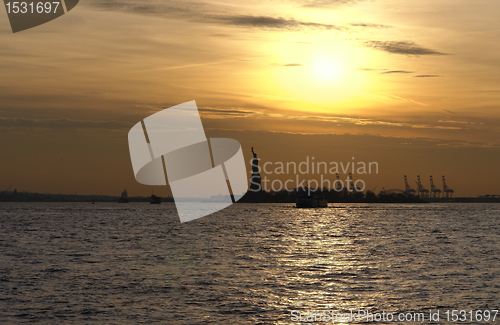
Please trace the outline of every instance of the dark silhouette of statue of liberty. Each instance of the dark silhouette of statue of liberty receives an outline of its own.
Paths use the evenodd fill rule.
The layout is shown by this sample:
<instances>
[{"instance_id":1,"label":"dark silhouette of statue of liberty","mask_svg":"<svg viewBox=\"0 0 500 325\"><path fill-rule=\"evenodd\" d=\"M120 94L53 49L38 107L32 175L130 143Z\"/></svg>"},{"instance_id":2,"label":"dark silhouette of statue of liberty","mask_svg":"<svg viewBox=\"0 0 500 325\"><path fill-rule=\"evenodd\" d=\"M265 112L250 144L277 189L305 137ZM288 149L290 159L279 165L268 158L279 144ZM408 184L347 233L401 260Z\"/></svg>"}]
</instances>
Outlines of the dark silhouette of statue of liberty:
<instances>
[{"instance_id":1,"label":"dark silhouette of statue of liberty","mask_svg":"<svg viewBox=\"0 0 500 325\"><path fill-rule=\"evenodd\" d=\"M250 179L251 183L250 187L250 191L254 192L258 192L262 191L261 181L261 177L259 171L259 165L258 167L259 160L256 153L254 151L252 146L252 152L253 156L252 163L252 175Z\"/></svg>"}]
</instances>

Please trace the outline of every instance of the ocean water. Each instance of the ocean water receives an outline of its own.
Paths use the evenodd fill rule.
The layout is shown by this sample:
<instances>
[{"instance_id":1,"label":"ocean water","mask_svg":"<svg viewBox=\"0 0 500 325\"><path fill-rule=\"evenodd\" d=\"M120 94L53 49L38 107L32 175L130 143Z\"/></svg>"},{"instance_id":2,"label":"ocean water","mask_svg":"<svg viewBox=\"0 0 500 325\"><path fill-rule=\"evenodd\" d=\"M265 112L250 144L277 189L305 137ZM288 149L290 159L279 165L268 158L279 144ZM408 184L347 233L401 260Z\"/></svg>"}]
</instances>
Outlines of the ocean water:
<instances>
[{"instance_id":1,"label":"ocean water","mask_svg":"<svg viewBox=\"0 0 500 325\"><path fill-rule=\"evenodd\" d=\"M152 205L145 203L116 204L105 203L0 203L0 324L35 323L52 324L293 324L291 311L306 313L330 310L343 313L360 310L376 313L414 313L440 310L440 320L432 323L448 324L444 311L449 310L500 310L500 204L338 204L326 209L297 209L288 204L237 204L213 215L184 224L179 223L173 204ZM366 323L351 319L341 323ZM486 323L500 323L499 314L494 322ZM475 320L461 323L480 323Z\"/></svg>"}]
</instances>

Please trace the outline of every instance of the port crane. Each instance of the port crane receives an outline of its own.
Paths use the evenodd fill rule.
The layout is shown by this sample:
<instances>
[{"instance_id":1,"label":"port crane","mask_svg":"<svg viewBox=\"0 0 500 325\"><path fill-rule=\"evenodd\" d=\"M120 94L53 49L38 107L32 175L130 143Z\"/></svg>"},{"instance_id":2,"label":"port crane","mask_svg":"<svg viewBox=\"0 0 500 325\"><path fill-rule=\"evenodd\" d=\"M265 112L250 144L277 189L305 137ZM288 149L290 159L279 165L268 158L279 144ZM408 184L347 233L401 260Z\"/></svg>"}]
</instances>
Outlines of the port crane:
<instances>
[{"instance_id":1,"label":"port crane","mask_svg":"<svg viewBox=\"0 0 500 325\"><path fill-rule=\"evenodd\" d=\"M415 190L410 187L408 183L407 177L408 176L404 175L405 188L404 193L407 194L415 194Z\"/></svg>"},{"instance_id":2,"label":"port crane","mask_svg":"<svg viewBox=\"0 0 500 325\"><path fill-rule=\"evenodd\" d=\"M339 173L336 173L336 190L337 192L341 192L343 189L343 185L341 180L340 179Z\"/></svg>"},{"instance_id":3,"label":"port crane","mask_svg":"<svg viewBox=\"0 0 500 325\"><path fill-rule=\"evenodd\" d=\"M348 176L349 181L349 185L348 190L351 191L361 192L361 189L360 188L355 186L354 183L352 175L352 173L349 173L349 178Z\"/></svg>"},{"instance_id":4,"label":"port crane","mask_svg":"<svg viewBox=\"0 0 500 325\"><path fill-rule=\"evenodd\" d=\"M420 177L421 176L417 175L417 180L416 182L418 187L417 188L417 193L419 197L424 197L424 198L429 196L429 190L425 189L422 184L421 181Z\"/></svg>"},{"instance_id":5,"label":"port crane","mask_svg":"<svg viewBox=\"0 0 500 325\"><path fill-rule=\"evenodd\" d=\"M433 178L431 174L430 176L431 192L431 197L435 198L439 198L441 194L441 190L436 187L433 182Z\"/></svg>"},{"instance_id":6,"label":"port crane","mask_svg":"<svg viewBox=\"0 0 500 325\"><path fill-rule=\"evenodd\" d=\"M450 198L454 197L453 196L454 190L448 187L446 183L445 177L443 174L442 178L443 186L443 197Z\"/></svg>"}]
</instances>

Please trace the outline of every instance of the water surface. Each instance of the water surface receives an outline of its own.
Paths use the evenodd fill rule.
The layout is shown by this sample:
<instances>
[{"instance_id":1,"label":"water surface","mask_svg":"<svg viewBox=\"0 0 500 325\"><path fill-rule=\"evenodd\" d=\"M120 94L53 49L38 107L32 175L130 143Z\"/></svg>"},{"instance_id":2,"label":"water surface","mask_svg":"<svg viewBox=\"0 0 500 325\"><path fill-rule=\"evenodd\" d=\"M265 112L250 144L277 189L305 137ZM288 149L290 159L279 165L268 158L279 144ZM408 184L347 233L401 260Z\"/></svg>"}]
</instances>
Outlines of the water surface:
<instances>
[{"instance_id":1,"label":"water surface","mask_svg":"<svg viewBox=\"0 0 500 325\"><path fill-rule=\"evenodd\" d=\"M500 309L500 204L373 204L332 205L327 209L296 209L287 204L236 204L216 214L184 224L179 223L173 204L151 205L144 203L117 204L106 203L0 203L0 323L86 324L97 323L122 324L153 323L176 324L291 324L291 310L304 312L330 309L344 311L363 309L375 312L417 312L432 309Z\"/></svg>"}]
</instances>

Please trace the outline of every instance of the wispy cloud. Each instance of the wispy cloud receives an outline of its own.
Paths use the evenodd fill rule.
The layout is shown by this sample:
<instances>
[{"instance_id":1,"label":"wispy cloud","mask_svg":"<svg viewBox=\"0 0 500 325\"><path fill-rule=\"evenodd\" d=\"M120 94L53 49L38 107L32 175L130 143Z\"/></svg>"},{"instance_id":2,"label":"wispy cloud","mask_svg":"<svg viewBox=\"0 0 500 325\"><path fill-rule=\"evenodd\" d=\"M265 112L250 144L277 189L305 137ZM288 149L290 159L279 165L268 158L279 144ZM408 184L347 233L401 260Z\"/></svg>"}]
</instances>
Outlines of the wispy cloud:
<instances>
[{"instance_id":1,"label":"wispy cloud","mask_svg":"<svg viewBox=\"0 0 500 325\"><path fill-rule=\"evenodd\" d=\"M381 74L408 74L413 73L412 71L400 70L391 70L389 71L381 72Z\"/></svg>"},{"instance_id":2,"label":"wispy cloud","mask_svg":"<svg viewBox=\"0 0 500 325\"><path fill-rule=\"evenodd\" d=\"M381 24L362 22L357 22L341 26L332 24L301 20L290 17L245 13L244 14L235 6L233 7L214 3L202 2L188 2L165 0L160 2L152 0L145 1L129 0L90 0L91 5L101 10L125 12L146 15L152 15L201 23L217 24L221 25L261 29L290 30L310 29L333 30L348 30L352 28L389 28L393 26ZM329 7L339 5L353 4L365 0L292 0L292 2L298 3L304 7ZM226 37L228 34L221 34Z\"/></svg>"},{"instance_id":3,"label":"wispy cloud","mask_svg":"<svg viewBox=\"0 0 500 325\"><path fill-rule=\"evenodd\" d=\"M150 71L165 70L174 70L204 66L212 65L223 64L231 62L236 62L243 61L245 60L225 60L221 61L217 61L209 62L197 63L180 65L168 66L160 67L152 69L135 71L138 72Z\"/></svg>"},{"instance_id":4,"label":"wispy cloud","mask_svg":"<svg viewBox=\"0 0 500 325\"><path fill-rule=\"evenodd\" d=\"M417 75L414 77L421 78L431 78L440 77L442 76L436 75L422 74L424 75Z\"/></svg>"},{"instance_id":5,"label":"wispy cloud","mask_svg":"<svg viewBox=\"0 0 500 325\"><path fill-rule=\"evenodd\" d=\"M274 64L274 66L289 67L300 67L305 65L298 63L286 63L284 64Z\"/></svg>"},{"instance_id":6,"label":"wispy cloud","mask_svg":"<svg viewBox=\"0 0 500 325\"><path fill-rule=\"evenodd\" d=\"M221 115L232 116L243 117L258 116L259 114L258 112L249 110L248 109L234 108L225 108L211 107L207 107L205 108L200 108L198 109L200 112L207 113L207 115L216 115L220 116Z\"/></svg>"},{"instance_id":7,"label":"wispy cloud","mask_svg":"<svg viewBox=\"0 0 500 325\"><path fill-rule=\"evenodd\" d=\"M368 47L384 51L389 53L409 55L416 55L414 56L423 55L447 55L447 54L430 49L420 46L413 42L409 41L368 41L364 43Z\"/></svg>"},{"instance_id":8,"label":"wispy cloud","mask_svg":"<svg viewBox=\"0 0 500 325\"><path fill-rule=\"evenodd\" d=\"M402 70L398 70L370 68L358 68L357 70L368 72L379 72L379 74L410 74L415 73L414 71ZM419 78L430 78L443 77L439 75L423 74L419 74L414 76L414 77Z\"/></svg>"},{"instance_id":9,"label":"wispy cloud","mask_svg":"<svg viewBox=\"0 0 500 325\"><path fill-rule=\"evenodd\" d=\"M392 28L392 26L382 24L366 23L351 23L350 25L354 27L374 28Z\"/></svg>"},{"instance_id":10,"label":"wispy cloud","mask_svg":"<svg viewBox=\"0 0 500 325\"><path fill-rule=\"evenodd\" d=\"M342 5L351 5L355 4L359 2L363 2L365 0L295 0L294 2L300 3L303 7L321 8L326 7L332 7Z\"/></svg>"},{"instance_id":11,"label":"wispy cloud","mask_svg":"<svg viewBox=\"0 0 500 325\"><path fill-rule=\"evenodd\" d=\"M393 98L398 100L415 104L421 106L434 108L444 111L448 113L455 114L455 112L436 106L420 102L413 100L414 99L405 98L394 95L383 93L381 93L382 95Z\"/></svg>"},{"instance_id":12,"label":"wispy cloud","mask_svg":"<svg viewBox=\"0 0 500 325\"><path fill-rule=\"evenodd\" d=\"M368 68L358 68L358 70L371 72L374 71L385 71L388 69L384 69Z\"/></svg>"},{"instance_id":13,"label":"wispy cloud","mask_svg":"<svg viewBox=\"0 0 500 325\"><path fill-rule=\"evenodd\" d=\"M0 127L11 127L18 128L22 127L26 128L51 129L104 129L110 130L123 129L129 129L132 125L128 123L116 121L88 121L82 120L60 119L41 119L19 118L10 118L0 117Z\"/></svg>"},{"instance_id":14,"label":"wispy cloud","mask_svg":"<svg viewBox=\"0 0 500 325\"><path fill-rule=\"evenodd\" d=\"M235 107L206 107L198 109L203 113L203 117L208 119L233 118L242 118L246 119L250 118L263 120L270 119L278 119L292 121L316 122L329 123L336 125L340 124L344 125L365 126L374 126L397 127L403 128L424 129L455 130L463 129L463 126L445 126L431 123L427 124L423 123L415 123L375 119L347 116L317 115L300 115L281 113L276 112L270 113L264 110L251 110ZM385 95L401 100L414 103L418 105L438 108L444 111L444 109L392 95Z\"/></svg>"},{"instance_id":15,"label":"wispy cloud","mask_svg":"<svg viewBox=\"0 0 500 325\"><path fill-rule=\"evenodd\" d=\"M447 120L440 120L437 122L442 123L450 123L467 124L476 124L475 122L463 121Z\"/></svg>"},{"instance_id":16,"label":"wispy cloud","mask_svg":"<svg viewBox=\"0 0 500 325\"><path fill-rule=\"evenodd\" d=\"M284 29L297 29L301 28L334 30L339 30L343 28L334 25L302 21L298 20L279 17L263 16L241 15L228 15L224 16L206 16L205 19L208 22L213 22L221 24L244 27L261 28Z\"/></svg>"},{"instance_id":17,"label":"wispy cloud","mask_svg":"<svg viewBox=\"0 0 500 325\"><path fill-rule=\"evenodd\" d=\"M262 15L240 14L228 11L226 6L219 6L212 4L200 2L176 2L172 1L158 2L153 1L143 2L128 0L119 1L115 0L109 1L96 1L90 2L93 6L102 10L117 11L147 15L163 16L169 18L187 20L193 22L206 23L251 28L288 30L307 29L340 30L346 28L335 25L299 20L293 18L277 17L269 15Z\"/></svg>"}]
</instances>

